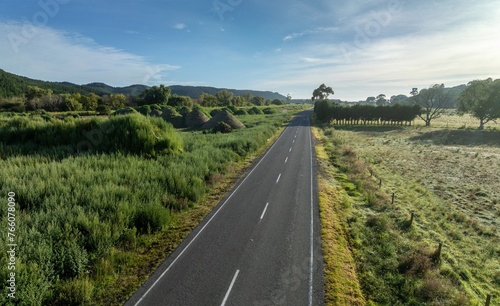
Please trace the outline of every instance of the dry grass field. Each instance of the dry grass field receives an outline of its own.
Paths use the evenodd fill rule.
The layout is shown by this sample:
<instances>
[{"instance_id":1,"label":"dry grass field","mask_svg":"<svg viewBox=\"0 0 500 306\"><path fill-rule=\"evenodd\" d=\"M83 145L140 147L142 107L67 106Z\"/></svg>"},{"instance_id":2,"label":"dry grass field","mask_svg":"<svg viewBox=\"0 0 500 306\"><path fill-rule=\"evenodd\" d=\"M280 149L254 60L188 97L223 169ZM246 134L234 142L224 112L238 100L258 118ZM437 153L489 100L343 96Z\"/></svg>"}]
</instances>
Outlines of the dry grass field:
<instances>
[{"instance_id":1,"label":"dry grass field","mask_svg":"<svg viewBox=\"0 0 500 306\"><path fill-rule=\"evenodd\" d=\"M372 216L380 217L388 222L387 230L391 232L398 257L404 257L406 245L419 246L415 248L434 250L442 242L442 256L439 266L431 272L446 279L465 295L448 300L437 297L429 298L429 304L450 305L466 299L472 305L483 305L487 295L493 295L495 302L500 294L500 123L490 123L484 131L476 130L478 123L474 118L450 115L434 120L429 128L417 121L412 127L390 126L330 126L323 129L326 139L331 141L340 155L351 156L353 160L346 173L358 173L357 176L347 176L353 184L343 184L347 191L367 184L359 182L361 176L381 185L380 189L385 195L388 206L376 207L366 192L350 192L353 208L346 220L363 219L369 227ZM358 260L368 255L361 242L351 233L353 248ZM422 284L416 284L414 291L424 296L425 288L432 282L430 277L425 276ZM361 272L362 286L365 290L371 286ZM415 221L408 230L407 223L413 211ZM356 231L356 221L348 227L351 232ZM371 298L376 302L382 298L376 296ZM394 203L390 200L394 193ZM359 240L368 240L362 236Z\"/></svg>"}]
</instances>

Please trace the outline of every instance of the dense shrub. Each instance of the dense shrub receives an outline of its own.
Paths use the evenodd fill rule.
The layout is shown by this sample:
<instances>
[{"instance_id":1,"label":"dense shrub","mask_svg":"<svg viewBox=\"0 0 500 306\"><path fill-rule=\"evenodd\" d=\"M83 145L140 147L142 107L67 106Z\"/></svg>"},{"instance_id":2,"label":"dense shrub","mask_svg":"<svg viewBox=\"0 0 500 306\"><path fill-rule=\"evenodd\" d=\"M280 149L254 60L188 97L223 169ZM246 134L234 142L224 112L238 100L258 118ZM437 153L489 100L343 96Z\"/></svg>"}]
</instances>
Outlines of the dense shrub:
<instances>
[{"instance_id":1,"label":"dense shrub","mask_svg":"<svg viewBox=\"0 0 500 306\"><path fill-rule=\"evenodd\" d=\"M127 106L119 109L112 113L114 114L111 115L115 116L118 115L122 115L137 114L138 112L135 108Z\"/></svg>"},{"instance_id":2,"label":"dense shrub","mask_svg":"<svg viewBox=\"0 0 500 306\"><path fill-rule=\"evenodd\" d=\"M19 223L18 236L23 238L18 256L19 286L17 305L85 305L94 300L96 292L108 283L111 275L117 275L120 263L113 260L117 247L133 251L140 235L165 230L171 222L170 211L188 209L205 195L210 185L228 170L228 165L262 147L286 118L281 116L249 119L262 122L254 127L227 134L178 133L160 118L148 118L138 114L105 119L73 119L65 121L52 118L48 121L36 116L24 116L0 117L0 195L15 190ZM83 134L85 140L102 151L97 154L66 154L62 159L58 151L65 147L60 143L80 143ZM156 155L129 154L140 151L131 145L155 150ZM185 144L182 154L157 154L165 146L167 151L182 149L178 141ZM0 262L7 262L6 244L0 243ZM0 265L0 278L7 279L7 265ZM5 289L0 296L0 305L9 305ZM5 210L0 210L0 221L5 222ZM163 144L162 139L173 140Z\"/></svg>"},{"instance_id":3,"label":"dense shrub","mask_svg":"<svg viewBox=\"0 0 500 306\"><path fill-rule=\"evenodd\" d=\"M263 112L260 108L256 107L254 107L250 108L247 112L248 112L248 114L254 115L258 115L263 114Z\"/></svg>"},{"instance_id":4,"label":"dense shrub","mask_svg":"<svg viewBox=\"0 0 500 306\"><path fill-rule=\"evenodd\" d=\"M134 225L136 229L141 233L155 232L161 230L169 221L169 213L165 208L160 205L148 204L139 206L134 216Z\"/></svg>"},{"instance_id":5,"label":"dense shrub","mask_svg":"<svg viewBox=\"0 0 500 306\"><path fill-rule=\"evenodd\" d=\"M63 282L58 286L54 303L55 305L68 306L73 306L86 305L92 301L92 292L94 288L93 284L88 278L84 277L80 277L70 281Z\"/></svg>"},{"instance_id":6,"label":"dense shrub","mask_svg":"<svg viewBox=\"0 0 500 306\"><path fill-rule=\"evenodd\" d=\"M212 128L212 133L231 133L233 129L232 128L230 125L224 122L219 122L217 125Z\"/></svg>"},{"instance_id":7,"label":"dense shrub","mask_svg":"<svg viewBox=\"0 0 500 306\"><path fill-rule=\"evenodd\" d=\"M49 151L65 146L63 152L105 152L120 151L129 153L150 155L175 153L182 150L182 140L172 126L157 118L147 118L140 115L113 116L109 120L97 119L88 120L84 119L66 120L58 120L45 116L34 118L17 117L0 127L0 139L8 145L18 144L22 152L39 151L41 147Z\"/></svg>"},{"instance_id":8,"label":"dense shrub","mask_svg":"<svg viewBox=\"0 0 500 306\"><path fill-rule=\"evenodd\" d=\"M245 109L241 108L237 110L234 113L234 115L248 115L248 113Z\"/></svg>"},{"instance_id":9,"label":"dense shrub","mask_svg":"<svg viewBox=\"0 0 500 306\"><path fill-rule=\"evenodd\" d=\"M151 113L152 109L151 109L150 105L144 105L137 107L135 110L145 116L147 116Z\"/></svg>"},{"instance_id":10,"label":"dense shrub","mask_svg":"<svg viewBox=\"0 0 500 306\"><path fill-rule=\"evenodd\" d=\"M273 114L277 112L278 111L274 108L269 107L265 108L262 110L264 114Z\"/></svg>"}]
</instances>

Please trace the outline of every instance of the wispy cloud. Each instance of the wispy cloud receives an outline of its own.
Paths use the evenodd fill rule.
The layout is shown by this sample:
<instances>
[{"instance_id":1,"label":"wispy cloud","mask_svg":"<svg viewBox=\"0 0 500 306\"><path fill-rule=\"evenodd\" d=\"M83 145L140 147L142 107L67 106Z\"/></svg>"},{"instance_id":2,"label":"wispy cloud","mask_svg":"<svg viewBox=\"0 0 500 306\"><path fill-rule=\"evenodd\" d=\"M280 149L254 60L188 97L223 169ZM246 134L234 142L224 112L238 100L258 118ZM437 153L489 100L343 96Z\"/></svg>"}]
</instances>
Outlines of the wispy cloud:
<instances>
[{"instance_id":1,"label":"wispy cloud","mask_svg":"<svg viewBox=\"0 0 500 306\"><path fill-rule=\"evenodd\" d=\"M320 27L311 30L307 30L286 35L283 39L283 41L289 41L308 35L310 35L322 33L335 32L339 30L339 28L335 27Z\"/></svg>"},{"instance_id":2,"label":"wispy cloud","mask_svg":"<svg viewBox=\"0 0 500 306\"><path fill-rule=\"evenodd\" d=\"M183 30L187 28L187 26L183 23L179 23L175 24L174 28L178 30Z\"/></svg>"},{"instance_id":3,"label":"wispy cloud","mask_svg":"<svg viewBox=\"0 0 500 306\"><path fill-rule=\"evenodd\" d=\"M0 35L0 67L7 71L26 76L52 81L67 81L82 84L97 81L105 81L111 85L122 86L139 83L156 81L160 82L167 72L179 69L177 65L154 63L150 62L142 56L123 51L118 49L97 44L92 39L75 34L59 31L46 27L32 28L37 33L16 46L9 37L22 37L23 29L23 23L0 23L0 32L8 35Z\"/></svg>"},{"instance_id":4,"label":"wispy cloud","mask_svg":"<svg viewBox=\"0 0 500 306\"><path fill-rule=\"evenodd\" d=\"M424 88L436 83L443 83L448 86L464 84L472 80L490 77L500 78L500 62L497 55L500 48L500 40L494 39L500 32L500 24L496 21L500 16L500 7L495 7L486 3L459 14L459 9L453 9L450 16L438 18L439 13L434 13L431 6L417 12L408 8L392 19L390 24L385 27L383 35L369 37L367 42L359 46L355 45L356 32L352 31L351 36L347 35L336 41L318 40L309 41L284 52L270 60L275 62L280 66L272 71L264 79L255 81L255 87L283 92L300 92L302 97L308 97L314 88L323 83L333 86L336 92L335 97L355 101L384 92L388 96L399 94L408 94L412 87ZM401 33L400 28L405 26L405 21L412 20L410 30ZM307 35L306 31L290 35L288 40ZM435 17L422 20L422 14ZM346 55L346 44L351 46Z\"/></svg>"}]
</instances>

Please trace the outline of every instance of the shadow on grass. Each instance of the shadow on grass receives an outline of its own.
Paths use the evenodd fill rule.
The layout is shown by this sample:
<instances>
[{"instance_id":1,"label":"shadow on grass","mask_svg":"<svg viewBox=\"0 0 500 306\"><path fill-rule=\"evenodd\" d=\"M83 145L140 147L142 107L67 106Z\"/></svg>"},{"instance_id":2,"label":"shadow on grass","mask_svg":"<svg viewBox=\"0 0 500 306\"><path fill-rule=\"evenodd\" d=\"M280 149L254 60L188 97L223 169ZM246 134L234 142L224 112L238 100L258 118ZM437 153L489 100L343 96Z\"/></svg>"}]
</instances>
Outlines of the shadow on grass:
<instances>
[{"instance_id":1,"label":"shadow on grass","mask_svg":"<svg viewBox=\"0 0 500 306\"><path fill-rule=\"evenodd\" d=\"M500 131L494 130L482 130L484 131L476 130L438 130L434 131L426 132L410 138L411 141L419 141L430 142L436 145L451 145L474 146L482 145L500 147Z\"/></svg>"},{"instance_id":2,"label":"shadow on grass","mask_svg":"<svg viewBox=\"0 0 500 306\"><path fill-rule=\"evenodd\" d=\"M394 131L401 131L406 130L404 129L408 127L403 126L381 125L331 125L334 129L339 130L356 132L371 133L380 133Z\"/></svg>"}]
</instances>

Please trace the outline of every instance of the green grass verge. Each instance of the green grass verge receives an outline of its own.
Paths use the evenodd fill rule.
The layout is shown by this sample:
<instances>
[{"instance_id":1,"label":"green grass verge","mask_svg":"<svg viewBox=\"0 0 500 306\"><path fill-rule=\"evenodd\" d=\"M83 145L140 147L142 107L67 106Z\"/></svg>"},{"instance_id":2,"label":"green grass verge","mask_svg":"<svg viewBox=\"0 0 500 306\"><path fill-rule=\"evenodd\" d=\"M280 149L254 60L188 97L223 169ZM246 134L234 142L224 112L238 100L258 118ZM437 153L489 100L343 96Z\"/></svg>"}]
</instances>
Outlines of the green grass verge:
<instances>
[{"instance_id":1,"label":"green grass verge","mask_svg":"<svg viewBox=\"0 0 500 306\"><path fill-rule=\"evenodd\" d=\"M439 132L430 129L390 127L346 127L336 126L336 129L325 127L323 139L335 178L329 185L341 187L348 197L338 199L348 212L341 218L347 225L350 246L353 252L362 289L368 303L372 305L484 305L487 295L499 296L500 272L499 268L498 205L498 190L494 172L498 170L498 148L486 138L476 138L481 142L471 146L469 138L456 138L452 147L449 142L430 137L428 133L447 134L457 132L436 128ZM437 252L439 243L443 244L441 254ZM475 186L480 180L482 186ZM395 193L394 204L391 198Z\"/></svg>"},{"instance_id":2,"label":"green grass verge","mask_svg":"<svg viewBox=\"0 0 500 306\"><path fill-rule=\"evenodd\" d=\"M326 151L326 144L317 128L313 128L313 134L315 141L315 147L316 155L319 166L318 180L320 217L321 223L321 235L324 258L324 277L326 305L336 306L347 305L359 306L366 305L366 302L361 291L354 260L349 244L345 219L348 207L344 206L345 200L348 196L345 192L335 181L335 172L331 166Z\"/></svg>"}]
</instances>

